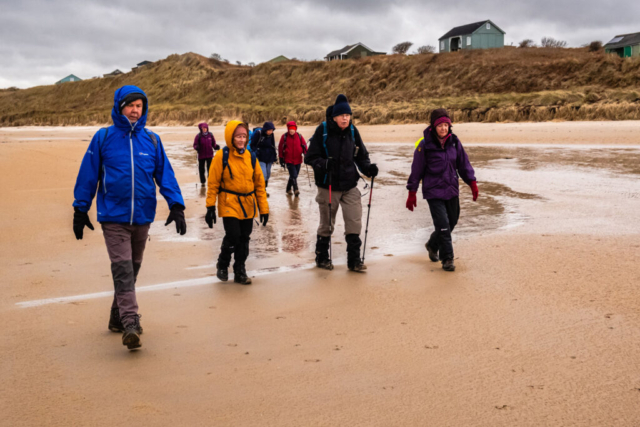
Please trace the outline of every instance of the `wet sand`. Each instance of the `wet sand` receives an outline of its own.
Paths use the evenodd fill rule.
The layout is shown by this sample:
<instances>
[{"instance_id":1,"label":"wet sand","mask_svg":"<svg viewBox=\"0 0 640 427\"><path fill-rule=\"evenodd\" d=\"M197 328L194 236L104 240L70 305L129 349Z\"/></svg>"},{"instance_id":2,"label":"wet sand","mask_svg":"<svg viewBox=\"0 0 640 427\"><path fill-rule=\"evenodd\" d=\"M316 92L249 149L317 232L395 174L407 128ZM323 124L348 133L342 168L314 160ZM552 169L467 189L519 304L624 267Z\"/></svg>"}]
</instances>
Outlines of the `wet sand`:
<instances>
[{"instance_id":1,"label":"wet sand","mask_svg":"<svg viewBox=\"0 0 640 427\"><path fill-rule=\"evenodd\" d=\"M422 245L431 229L426 202L420 200L414 214L404 208L412 142L419 137L421 126L371 126L360 129L382 173L376 182L367 249L368 273L360 275L346 272L341 220L333 240L338 267L332 272L311 269L317 212L304 167L299 178L302 194L298 201L284 196L285 172L274 167L270 201L272 212L269 226L254 229L248 267L255 277L252 287L218 283L212 267L223 233L219 222L212 231L204 223L204 194L196 184L191 128L159 128L186 198L189 233L181 238L163 225L169 209L160 201L138 286L144 332L142 350L129 353L120 343L120 336L106 330L110 298L92 294L112 290L108 259L98 224L95 232L85 230L85 240L76 241L71 230L73 187L82 155L95 128L34 128L0 129L0 206L2 279L0 313L5 330L0 346L0 425L105 425L123 421L146 425L618 425L640 425L640 378L638 288L640 281L640 142L638 121L613 123L473 124L456 126L477 171L482 199L473 204L467 187L462 189L462 218L455 232L456 273L446 273L428 259ZM312 130L300 129L308 137Z\"/></svg>"}]
</instances>

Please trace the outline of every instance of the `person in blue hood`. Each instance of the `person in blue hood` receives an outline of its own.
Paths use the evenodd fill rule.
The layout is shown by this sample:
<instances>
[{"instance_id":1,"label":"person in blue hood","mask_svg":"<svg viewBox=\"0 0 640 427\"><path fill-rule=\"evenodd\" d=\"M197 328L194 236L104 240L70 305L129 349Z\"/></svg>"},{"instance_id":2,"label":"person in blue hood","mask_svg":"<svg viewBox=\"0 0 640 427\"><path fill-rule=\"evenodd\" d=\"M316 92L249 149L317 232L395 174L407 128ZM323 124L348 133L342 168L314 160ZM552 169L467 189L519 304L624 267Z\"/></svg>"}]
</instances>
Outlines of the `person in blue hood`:
<instances>
[{"instance_id":1,"label":"person in blue hood","mask_svg":"<svg viewBox=\"0 0 640 427\"><path fill-rule=\"evenodd\" d=\"M185 205L174 172L158 135L145 128L148 110L148 100L146 94L136 86L124 86L115 91L112 113L113 125L99 130L93 137L81 164L74 191L74 211L73 230L77 239L82 239L84 227L94 230L88 215L93 199L97 196L97 219L101 224L110 260L115 290L108 327L113 332L123 332L122 341L130 350L140 347L140 336L142 330L135 291L135 284L141 265L150 225L154 221L156 210L156 184L169 205L170 213L165 225L175 222L177 232L183 236L186 232L186 224L184 214Z\"/></svg>"}]
</instances>

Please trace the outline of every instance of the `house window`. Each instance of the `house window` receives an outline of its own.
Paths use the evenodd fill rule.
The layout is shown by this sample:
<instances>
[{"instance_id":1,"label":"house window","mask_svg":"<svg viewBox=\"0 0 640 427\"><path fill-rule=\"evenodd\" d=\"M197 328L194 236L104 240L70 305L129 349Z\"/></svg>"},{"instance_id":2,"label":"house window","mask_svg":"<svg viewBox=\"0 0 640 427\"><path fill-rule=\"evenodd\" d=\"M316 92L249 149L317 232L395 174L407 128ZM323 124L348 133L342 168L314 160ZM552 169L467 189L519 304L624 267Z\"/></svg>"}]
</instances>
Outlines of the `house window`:
<instances>
[{"instance_id":1,"label":"house window","mask_svg":"<svg viewBox=\"0 0 640 427\"><path fill-rule=\"evenodd\" d=\"M74 78L72 77L70 77L69 81L73 82L74 80Z\"/></svg>"},{"instance_id":2,"label":"house window","mask_svg":"<svg viewBox=\"0 0 640 427\"><path fill-rule=\"evenodd\" d=\"M489 29L487 30L491 29L491 24L490 23L486 23L486 29Z\"/></svg>"},{"instance_id":3,"label":"house window","mask_svg":"<svg viewBox=\"0 0 640 427\"><path fill-rule=\"evenodd\" d=\"M441 41L440 48L441 51L444 51L445 47L445 42L443 41Z\"/></svg>"},{"instance_id":4,"label":"house window","mask_svg":"<svg viewBox=\"0 0 640 427\"><path fill-rule=\"evenodd\" d=\"M467 46L471 46L471 38L469 35L467 38Z\"/></svg>"}]
</instances>

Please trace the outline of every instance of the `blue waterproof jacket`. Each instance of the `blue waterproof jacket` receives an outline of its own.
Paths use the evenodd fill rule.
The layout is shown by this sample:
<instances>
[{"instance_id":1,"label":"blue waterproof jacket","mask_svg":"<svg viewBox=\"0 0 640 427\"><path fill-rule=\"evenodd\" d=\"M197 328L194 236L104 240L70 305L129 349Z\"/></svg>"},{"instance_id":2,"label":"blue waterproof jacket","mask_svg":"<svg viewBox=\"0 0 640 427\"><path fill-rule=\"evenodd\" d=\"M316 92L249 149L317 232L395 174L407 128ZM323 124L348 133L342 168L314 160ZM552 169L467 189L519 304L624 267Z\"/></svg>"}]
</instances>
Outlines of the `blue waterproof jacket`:
<instances>
[{"instance_id":1,"label":"blue waterproof jacket","mask_svg":"<svg viewBox=\"0 0 640 427\"><path fill-rule=\"evenodd\" d=\"M82 161L74 190L74 201L73 206L84 212L89 210L97 190L97 222L110 222L137 225L149 224L154 221L157 203L156 196L156 183L170 208L176 204L185 205L174 173L159 137L144 128L147 119L148 105L144 92L136 86L126 85L115 91L113 109L111 114L114 124L108 128L99 130L94 136ZM145 96L143 114L136 123L130 123L126 116L120 114L119 106L126 96L134 93L139 93ZM152 138L151 134L155 135L157 147Z\"/></svg>"}]
</instances>

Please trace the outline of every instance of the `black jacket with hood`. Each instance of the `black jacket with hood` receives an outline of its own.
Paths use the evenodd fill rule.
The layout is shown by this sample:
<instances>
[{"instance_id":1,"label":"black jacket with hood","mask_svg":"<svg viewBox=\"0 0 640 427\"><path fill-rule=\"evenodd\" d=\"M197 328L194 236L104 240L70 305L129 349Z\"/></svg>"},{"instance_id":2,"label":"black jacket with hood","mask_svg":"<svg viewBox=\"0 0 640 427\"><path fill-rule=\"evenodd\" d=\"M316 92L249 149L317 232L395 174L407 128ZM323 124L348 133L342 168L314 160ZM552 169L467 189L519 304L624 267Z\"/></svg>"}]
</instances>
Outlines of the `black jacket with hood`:
<instances>
[{"instance_id":1,"label":"black jacket with hood","mask_svg":"<svg viewBox=\"0 0 640 427\"><path fill-rule=\"evenodd\" d=\"M350 125L342 131L332 117L333 106L328 106L326 113L327 132L326 151L323 142L324 125L320 124L309 142L309 147L304 160L305 164L312 166L314 171L315 183L319 187L328 189L330 181L334 191L348 191L356 186L360 177L358 170L369 178L370 161L368 152L360 136L358 129L354 127L355 140L353 139ZM334 166L330 178L326 170L327 156L332 158Z\"/></svg>"}]
</instances>

